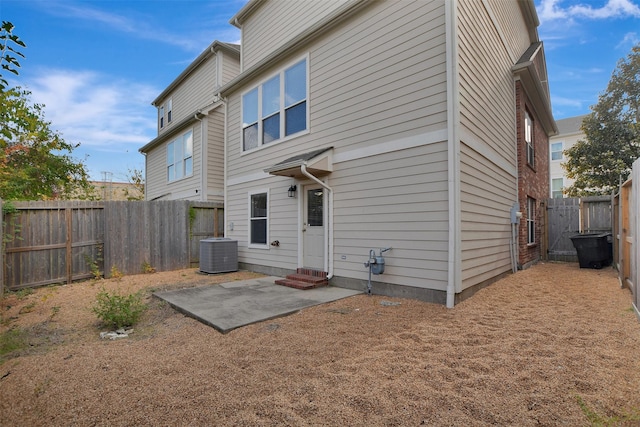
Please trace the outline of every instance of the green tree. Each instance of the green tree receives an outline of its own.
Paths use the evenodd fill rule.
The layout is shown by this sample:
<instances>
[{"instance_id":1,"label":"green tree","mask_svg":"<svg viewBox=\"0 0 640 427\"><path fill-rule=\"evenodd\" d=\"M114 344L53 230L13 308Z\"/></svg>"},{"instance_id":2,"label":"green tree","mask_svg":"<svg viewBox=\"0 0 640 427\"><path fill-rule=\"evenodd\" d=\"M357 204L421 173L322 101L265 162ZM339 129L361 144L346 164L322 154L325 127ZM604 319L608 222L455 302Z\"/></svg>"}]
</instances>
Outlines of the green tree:
<instances>
[{"instance_id":1,"label":"green tree","mask_svg":"<svg viewBox=\"0 0 640 427\"><path fill-rule=\"evenodd\" d=\"M129 183L134 188L130 189L125 188L124 192L127 199L132 201L139 200L144 200L144 194L145 196L144 188L145 184L143 170L134 168L128 170L128 174L127 179Z\"/></svg>"},{"instance_id":2,"label":"green tree","mask_svg":"<svg viewBox=\"0 0 640 427\"><path fill-rule=\"evenodd\" d=\"M633 161L640 157L640 44L633 47L629 55L619 61L608 84L606 91L599 96L598 104L591 107L592 111L583 121L581 128L586 138L565 151L567 159L564 165L568 177L575 180L574 184L566 190L569 197L608 194L617 191L621 180L626 180L631 170Z\"/></svg>"},{"instance_id":3,"label":"green tree","mask_svg":"<svg viewBox=\"0 0 640 427\"><path fill-rule=\"evenodd\" d=\"M93 190L83 163L71 157L71 153L79 144L72 145L66 142L58 133L51 130L51 123L44 120L43 105L30 103L30 92L17 87L0 92L0 198L11 200L37 200L78 198L84 199L93 197Z\"/></svg>"},{"instance_id":4,"label":"green tree","mask_svg":"<svg viewBox=\"0 0 640 427\"><path fill-rule=\"evenodd\" d=\"M19 75L17 70L20 66L17 56L18 57L24 58L24 55L16 49L19 47L25 48L26 46L19 38L19 37L13 34L14 25L11 23L3 20L0 29L0 59L1 69L8 71L16 75ZM0 90L6 89L8 82L0 75Z\"/></svg>"},{"instance_id":5,"label":"green tree","mask_svg":"<svg viewBox=\"0 0 640 427\"><path fill-rule=\"evenodd\" d=\"M9 88L6 80L0 74L0 198L11 200L30 200L84 198L93 198L93 190L83 163L71 157L72 151L80 145L66 143L58 132L51 129L51 123L45 120L43 105L31 103L30 92L19 87ZM27 47L13 32L14 25L4 20L0 32L0 44L1 52L0 61L1 69L17 75L20 65L16 58L25 56L16 50L18 46Z\"/></svg>"}]
</instances>

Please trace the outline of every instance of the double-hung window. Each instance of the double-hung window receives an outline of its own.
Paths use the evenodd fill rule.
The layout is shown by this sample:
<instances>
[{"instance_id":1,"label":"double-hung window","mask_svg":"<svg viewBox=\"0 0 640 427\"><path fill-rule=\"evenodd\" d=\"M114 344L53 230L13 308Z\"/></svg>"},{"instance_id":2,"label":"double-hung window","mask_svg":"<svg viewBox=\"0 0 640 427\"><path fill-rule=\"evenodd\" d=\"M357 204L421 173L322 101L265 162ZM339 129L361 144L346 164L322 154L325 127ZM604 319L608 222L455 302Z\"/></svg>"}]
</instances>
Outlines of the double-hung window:
<instances>
[{"instance_id":1,"label":"double-hung window","mask_svg":"<svg viewBox=\"0 0 640 427\"><path fill-rule=\"evenodd\" d=\"M158 110L159 128L163 128L164 126L164 106L160 106Z\"/></svg>"},{"instance_id":2,"label":"double-hung window","mask_svg":"<svg viewBox=\"0 0 640 427\"><path fill-rule=\"evenodd\" d=\"M189 131L175 139L167 145L167 176L169 182L193 175L193 135L192 131Z\"/></svg>"},{"instance_id":3,"label":"double-hung window","mask_svg":"<svg viewBox=\"0 0 640 427\"><path fill-rule=\"evenodd\" d=\"M268 248L268 191L249 193L249 245L255 247Z\"/></svg>"},{"instance_id":4,"label":"double-hung window","mask_svg":"<svg viewBox=\"0 0 640 427\"><path fill-rule=\"evenodd\" d=\"M563 158L563 142L559 142L555 143L551 143L551 160L553 161L562 160Z\"/></svg>"},{"instance_id":5,"label":"double-hung window","mask_svg":"<svg viewBox=\"0 0 640 427\"><path fill-rule=\"evenodd\" d=\"M536 200L530 197L527 197L527 213L526 211L527 217L526 219L527 223L527 244L533 244L536 242L535 237L535 220L536 204Z\"/></svg>"},{"instance_id":6,"label":"double-hung window","mask_svg":"<svg viewBox=\"0 0 640 427\"><path fill-rule=\"evenodd\" d=\"M306 58L284 69L258 86L245 93L242 97L242 129L243 151L247 151L285 138L307 130L308 124L307 91L308 83L307 60Z\"/></svg>"},{"instance_id":7,"label":"double-hung window","mask_svg":"<svg viewBox=\"0 0 640 427\"><path fill-rule=\"evenodd\" d=\"M531 117L527 110L525 111L525 115L524 132L526 147L527 163L532 167L536 166L535 165L534 137L533 126L533 122Z\"/></svg>"},{"instance_id":8,"label":"double-hung window","mask_svg":"<svg viewBox=\"0 0 640 427\"><path fill-rule=\"evenodd\" d=\"M551 194L552 198L562 198L563 196L563 178L553 178L551 181Z\"/></svg>"},{"instance_id":9,"label":"double-hung window","mask_svg":"<svg viewBox=\"0 0 640 427\"><path fill-rule=\"evenodd\" d=\"M172 120L172 99L169 99L167 102L167 123L170 123Z\"/></svg>"}]
</instances>

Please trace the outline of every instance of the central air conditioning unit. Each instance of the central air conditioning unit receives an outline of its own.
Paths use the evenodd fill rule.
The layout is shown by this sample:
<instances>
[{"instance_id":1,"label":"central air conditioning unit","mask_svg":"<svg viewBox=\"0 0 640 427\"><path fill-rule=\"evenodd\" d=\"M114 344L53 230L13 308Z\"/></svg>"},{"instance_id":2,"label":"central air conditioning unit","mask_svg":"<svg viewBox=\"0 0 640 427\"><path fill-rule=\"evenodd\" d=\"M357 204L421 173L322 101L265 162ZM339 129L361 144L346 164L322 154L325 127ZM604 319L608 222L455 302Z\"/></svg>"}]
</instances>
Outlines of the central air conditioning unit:
<instances>
[{"instance_id":1,"label":"central air conditioning unit","mask_svg":"<svg viewBox=\"0 0 640 427\"><path fill-rule=\"evenodd\" d=\"M211 274L229 272L233 272L238 270L238 258L237 241L227 238L207 238L200 241L200 272Z\"/></svg>"}]
</instances>

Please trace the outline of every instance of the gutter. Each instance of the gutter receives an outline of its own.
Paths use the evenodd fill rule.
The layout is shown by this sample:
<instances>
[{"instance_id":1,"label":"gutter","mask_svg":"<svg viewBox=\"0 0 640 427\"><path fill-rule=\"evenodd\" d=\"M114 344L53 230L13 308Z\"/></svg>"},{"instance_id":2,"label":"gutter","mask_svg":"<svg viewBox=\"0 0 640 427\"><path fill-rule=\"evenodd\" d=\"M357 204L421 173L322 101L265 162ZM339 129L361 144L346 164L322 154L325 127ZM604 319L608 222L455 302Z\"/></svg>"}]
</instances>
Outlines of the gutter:
<instances>
[{"instance_id":1,"label":"gutter","mask_svg":"<svg viewBox=\"0 0 640 427\"><path fill-rule=\"evenodd\" d=\"M325 227L325 245L327 257L325 260L325 268L328 274L327 279L332 279L334 272L334 264L333 257L334 253L333 238L333 192L332 188L307 171L306 162L300 165L301 173L308 178L320 185L328 191L328 204L327 208L324 212L324 219L326 224L328 224L328 229Z\"/></svg>"}]
</instances>

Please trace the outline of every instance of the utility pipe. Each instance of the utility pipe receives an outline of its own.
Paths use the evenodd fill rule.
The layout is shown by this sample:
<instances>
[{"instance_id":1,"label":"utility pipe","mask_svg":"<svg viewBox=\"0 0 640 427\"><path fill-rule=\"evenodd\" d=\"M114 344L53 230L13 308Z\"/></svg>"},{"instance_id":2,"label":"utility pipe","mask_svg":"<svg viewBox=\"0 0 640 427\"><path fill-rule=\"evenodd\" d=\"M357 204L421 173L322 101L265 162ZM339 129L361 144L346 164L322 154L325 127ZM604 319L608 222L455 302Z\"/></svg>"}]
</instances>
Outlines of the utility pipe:
<instances>
[{"instance_id":1,"label":"utility pipe","mask_svg":"<svg viewBox=\"0 0 640 427\"><path fill-rule=\"evenodd\" d=\"M325 227L325 241L327 248L328 258L325 262L328 272L327 279L331 279L333 275L334 264L333 259L334 252L333 243L333 189L306 170L306 163L301 164L301 173L308 178L320 185L328 191L328 206L324 213L325 224L328 224L328 231Z\"/></svg>"}]
</instances>

